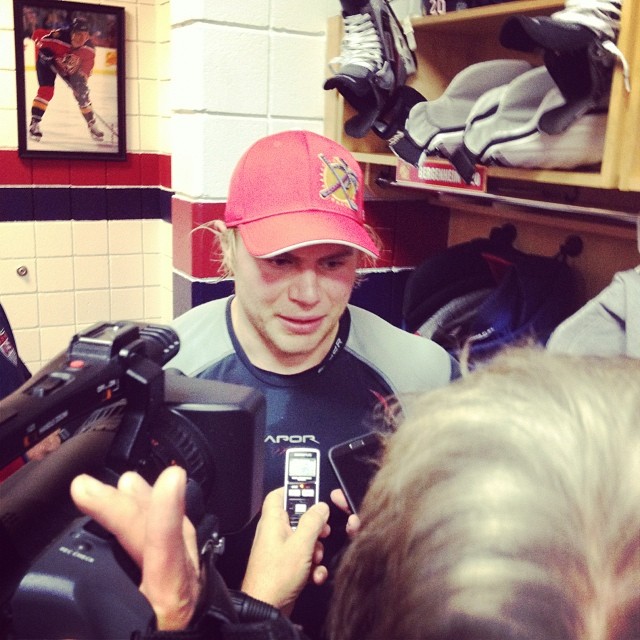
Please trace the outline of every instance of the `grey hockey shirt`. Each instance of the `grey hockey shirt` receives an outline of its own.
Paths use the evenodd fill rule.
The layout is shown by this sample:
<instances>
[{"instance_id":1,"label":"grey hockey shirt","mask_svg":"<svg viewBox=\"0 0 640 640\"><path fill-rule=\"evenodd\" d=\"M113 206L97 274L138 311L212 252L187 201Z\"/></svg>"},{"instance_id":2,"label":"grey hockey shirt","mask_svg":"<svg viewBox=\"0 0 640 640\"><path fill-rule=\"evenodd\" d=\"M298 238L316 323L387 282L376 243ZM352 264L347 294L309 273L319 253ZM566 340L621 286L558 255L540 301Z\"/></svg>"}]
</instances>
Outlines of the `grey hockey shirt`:
<instances>
[{"instance_id":1,"label":"grey hockey shirt","mask_svg":"<svg viewBox=\"0 0 640 640\"><path fill-rule=\"evenodd\" d=\"M380 410L391 396L400 401L404 413L408 414L411 395L442 386L458 373L457 363L437 343L397 328L368 311L350 305L343 314L333 348L317 367L292 375L275 374L253 366L236 338L231 321L230 305L232 297L202 304L179 317L173 324L181 340L180 352L167 365L188 375L249 386L262 392L266 400L265 465L264 493L283 485L285 453L290 446L311 446L321 451L320 499L330 504L329 493L339 486L328 460L328 449L334 445L371 430L380 424ZM226 550L216 566L229 587L238 588L242 580L256 524L256 517L249 527L226 539ZM303 627L311 639L319 638L328 606L330 586L326 584L321 587L307 586L298 599L292 619ZM324 562L330 569L346 542L345 526L346 515L332 507L330 520L331 534L324 542Z\"/></svg>"},{"instance_id":2,"label":"grey hockey shirt","mask_svg":"<svg viewBox=\"0 0 640 640\"><path fill-rule=\"evenodd\" d=\"M283 484L285 450L292 446L312 446L320 449L322 458L320 477L321 499L328 501L330 492L337 484L327 458L328 449L336 444L376 428L376 417L387 398L393 396L406 405L412 394L441 386L449 382L455 368L447 352L433 342L399 329L366 310L349 306L341 318L339 331L331 351L320 365L298 374L280 375L259 369L252 365L236 338L231 322L230 309L231 297L197 306L177 319L173 324L181 343L180 352L166 365L180 370L186 375L244 385L257 389L265 395L267 408L265 442L265 493Z\"/></svg>"},{"instance_id":3,"label":"grey hockey shirt","mask_svg":"<svg viewBox=\"0 0 640 640\"><path fill-rule=\"evenodd\" d=\"M635 268L616 273L609 285L574 314L558 326L552 334L547 344L549 350L575 354L604 356L608 357L622 355L640 359L640 265Z\"/></svg>"}]
</instances>

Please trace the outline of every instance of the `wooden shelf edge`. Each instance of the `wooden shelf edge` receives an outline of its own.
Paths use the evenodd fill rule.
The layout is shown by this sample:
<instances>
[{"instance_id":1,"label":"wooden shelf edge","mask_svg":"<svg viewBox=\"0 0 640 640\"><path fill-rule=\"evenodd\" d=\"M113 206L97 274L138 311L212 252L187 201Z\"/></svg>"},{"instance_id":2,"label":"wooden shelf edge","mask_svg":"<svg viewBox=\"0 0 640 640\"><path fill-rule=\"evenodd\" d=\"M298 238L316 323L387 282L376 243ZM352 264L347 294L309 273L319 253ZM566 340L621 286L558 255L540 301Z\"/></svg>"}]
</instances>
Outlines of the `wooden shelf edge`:
<instances>
[{"instance_id":1,"label":"wooden shelf edge","mask_svg":"<svg viewBox=\"0 0 640 640\"><path fill-rule=\"evenodd\" d=\"M568 170L534 169L525 169L502 167L488 167L488 178L498 178L536 183L550 183L568 186L579 186L595 188L617 188L617 181L607 179L604 175L593 172L580 172ZM357 161L364 165L396 166L398 161L394 155L388 154L355 152L353 154ZM444 159L442 164L449 164Z\"/></svg>"},{"instance_id":2,"label":"wooden shelf edge","mask_svg":"<svg viewBox=\"0 0 640 640\"><path fill-rule=\"evenodd\" d=\"M513 0L494 5L459 10L440 15L430 15L411 18L411 22L414 30L419 30L448 25L454 23L461 23L469 21L478 21L484 19L492 19L498 17L522 14L533 14L537 12L544 14L558 10L562 10L566 4L560 0Z\"/></svg>"},{"instance_id":3,"label":"wooden shelf edge","mask_svg":"<svg viewBox=\"0 0 640 640\"><path fill-rule=\"evenodd\" d=\"M354 152L353 155L357 161L363 164L386 166L396 166L397 158L390 154L371 153L359 152Z\"/></svg>"},{"instance_id":4,"label":"wooden shelf edge","mask_svg":"<svg viewBox=\"0 0 640 640\"><path fill-rule=\"evenodd\" d=\"M613 179L608 179L604 174L593 172L582 172L570 170L550 169L525 169L501 167L488 167L489 178L500 178L537 183L549 183L568 186L572 186L596 188L604 188L613 189L617 188L617 181Z\"/></svg>"},{"instance_id":5,"label":"wooden shelf edge","mask_svg":"<svg viewBox=\"0 0 640 640\"><path fill-rule=\"evenodd\" d=\"M636 23L640 14L640 3L625 6L619 44L625 51L631 65L633 88L632 94L626 94L623 85L621 68L617 66L614 73L606 135L605 150L600 170L588 171L553 169L525 169L498 167L488 167L488 177L523 182L595 189L640 192L640 178L636 169L640 161L636 138L625 133L635 128L640 111L637 68L640 63L640 46L635 48ZM416 31L424 31L419 40L431 41L434 35L427 32L432 28L468 36L471 27L482 33L486 29L495 30L501 18L516 15L547 15L564 8L564 0L513 0L497 4L451 12L442 15L413 17L412 23ZM325 134L348 148L360 163L367 166L395 167L398 161L382 140L370 133L365 138L355 140L348 138L343 131L343 123L351 114L351 109L337 92L325 92ZM330 21L328 54L336 54L340 46L341 16L334 16Z\"/></svg>"}]
</instances>

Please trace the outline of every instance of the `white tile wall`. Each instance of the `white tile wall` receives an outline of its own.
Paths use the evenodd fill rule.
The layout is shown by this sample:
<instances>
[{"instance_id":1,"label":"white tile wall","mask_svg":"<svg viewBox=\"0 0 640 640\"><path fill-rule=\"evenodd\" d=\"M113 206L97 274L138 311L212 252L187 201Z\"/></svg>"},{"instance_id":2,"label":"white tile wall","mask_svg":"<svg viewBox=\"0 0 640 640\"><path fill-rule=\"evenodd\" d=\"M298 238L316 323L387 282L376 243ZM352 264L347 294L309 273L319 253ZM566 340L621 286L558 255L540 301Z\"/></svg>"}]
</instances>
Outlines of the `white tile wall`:
<instances>
[{"instance_id":1,"label":"white tile wall","mask_svg":"<svg viewBox=\"0 0 640 640\"><path fill-rule=\"evenodd\" d=\"M138 254L122 255L112 254L109 259L109 280L111 288L143 287L143 262L142 255Z\"/></svg>"},{"instance_id":2,"label":"white tile wall","mask_svg":"<svg viewBox=\"0 0 640 640\"><path fill-rule=\"evenodd\" d=\"M269 3L262 0L246 0L242 2L208 2L204 0L191 0L187 3L183 0L171 0L171 21L173 25L191 21L199 21L203 20L231 24L250 25L256 27L266 27L269 23ZM307 0L302 0L301 5L307 6Z\"/></svg>"},{"instance_id":3,"label":"white tile wall","mask_svg":"<svg viewBox=\"0 0 640 640\"><path fill-rule=\"evenodd\" d=\"M271 7L271 27L280 30L313 33L322 36L326 28L327 16L339 12L339 4L329 12L327 2L307 2L303 5L301 0L272 0Z\"/></svg>"},{"instance_id":4,"label":"white tile wall","mask_svg":"<svg viewBox=\"0 0 640 640\"><path fill-rule=\"evenodd\" d=\"M7 258L27 257L31 258L35 257L35 239L34 224L27 222L16 222L9 225L3 225L2 230L2 240L0 243L0 260Z\"/></svg>"},{"instance_id":5,"label":"white tile wall","mask_svg":"<svg viewBox=\"0 0 640 640\"><path fill-rule=\"evenodd\" d=\"M270 3L258 2L224 3L172 0L171 5L172 72L171 76L173 115L171 119L172 161L172 185L177 194L194 199L224 200L232 170L240 156L256 139L273 132L291 128L306 128L322 133L324 98L322 86L325 73L325 38L327 17L340 11L340 4L334 0L311 2L304 0L274 0Z\"/></svg>"},{"instance_id":6,"label":"white tile wall","mask_svg":"<svg viewBox=\"0 0 640 640\"><path fill-rule=\"evenodd\" d=\"M71 221L58 221L54 222L35 222L36 251L36 255L40 258L62 256L68 256L72 254L73 241L71 230Z\"/></svg>"},{"instance_id":7,"label":"white tile wall","mask_svg":"<svg viewBox=\"0 0 640 640\"><path fill-rule=\"evenodd\" d=\"M0 294L3 300L3 307L5 294L27 294L36 292L36 262L35 258L27 257L17 257L19 258L6 259L0 260L0 281L1 285ZM18 269L25 271L26 275L18 275Z\"/></svg>"},{"instance_id":8,"label":"white tile wall","mask_svg":"<svg viewBox=\"0 0 640 640\"><path fill-rule=\"evenodd\" d=\"M64 348L75 333L99 321L117 320L125 317L152 322L168 322L172 316L171 225L158 220L122 221L0 222L0 298L11 320L21 356L32 371L36 371ZM159 108L159 78L168 79L169 2L162 0L113 0L108 4L125 7L126 37L126 107L129 152L170 152L167 120L169 115L168 107ZM0 0L0 149L17 149L13 0ZM26 266L27 275L19 276L16 270ZM159 42L163 43L163 56L158 55ZM94 4L101 4L101 0L88 0ZM158 65L159 60L164 62L161 70Z\"/></svg>"},{"instance_id":9,"label":"white tile wall","mask_svg":"<svg viewBox=\"0 0 640 640\"><path fill-rule=\"evenodd\" d=\"M271 84L279 89L270 93L269 111L271 115L285 117L300 116L322 120L324 112L324 93L323 84L325 76L323 58L325 51L325 40L314 36L279 33L274 33L271 38L270 54Z\"/></svg>"},{"instance_id":10,"label":"white tile wall","mask_svg":"<svg viewBox=\"0 0 640 640\"><path fill-rule=\"evenodd\" d=\"M156 79L158 74L157 67L157 43L151 42L138 42L138 78Z\"/></svg>"},{"instance_id":11,"label":"white tile wall","mask_svg":"<svg viewBox=\"0 0 640 640\"><path fill-rule=\"evenodd\" d=\"M158 111L159 80L153 79L142 79L138 81L139 101L139 110L142 115L151 116L156 116Z\"/></svg>"},{"instance_id":12,"label":"white tile wall","mask_svg":"<svg viewBox=\"0 0 640 640\"><path fill-rule=\"evenodd\" d=\"M61 292L43 293L38 295L39 307L39 326L44 327L69 326L75 324L74 291Z\"/></svg>"},{"instance_id":13,"label":"white tile wall","mask_svg":"<svg viewBox=\"0 0 640 640\"><path fill-rule=\"evenodd\" d=\"M79 327L86 327L102 319L110 319L111 315L110 294L109 289L103 288L104 289L88 290L84 291L76 290L75 295L75 304L76 322Z\"/></svg>"},{"instance_id":14,"label":"white tile wall","mask_svg":"<svg viewBox=\"0 0 640 640\"><path fill-rule=\"evenodd\" d=\"M131 287L124 289L111 289L111 312L114 318L120 320L133 320L140 319L144 314L144 292L142 287Z\"/></svg>"},{"instance_id":15,"label":"white tile wall","mask_svg":"<svg viewBox=\"0 0 640 640\"><path fill-rule=\"evenodd\" d=\"M154 44L158 42L158 35L157 12L155 8L152 4L146 5L141 4L137 8L137 25L138 31L137 36L137 40L150 42Z\"/></svg>"},{"instance_id":16,"label":"white tile wall","mask_svg":"<svg viewBox=\"0 0 640 640\"><path fill-rule=\"evenodd\" d=\"M108 222L108 236L109 250L111 254L140 254L142 251L142 220L113 220Z\"/></svg>"},{"instance_id":17,"label":"white tile wall","mask_svg":"<svg viewBox=\"0 0 640 640\"><path fill-rule=\"evenodd\" d=\"M160 135L162 124L160 120L157 116L150 116L142 115L139 120L140 144L140 151L149 153L157 150L160 144Z\"/></svg>"},{"instance_id":18,"label":"white tile wall","mask_svg":"<svg viewBox=\"0 0 640 640\"><path fill-rule=\"evenodd\" d=\"M138 74L138 43L127 40L125 44L125 73L127 80L132 79L137 82ZM127 89L132 83L128 81L127 84Z\"/></svg>"},{"instance_id":19,"label":"white tile wall","mask_svg":"<svg viewBox=\"0 0 640 640\"><path fill-rule=\"evenodd\" d=\"M69 331L69 325L55 327L40 327L39 333L40 351L40 356L43 363L46 363L66 349L74 333ZM31 371L37 371L36 367L30 366ZM22 347L19 342L19 347L20 351ZM18 342L17 336L16 341Z\"/></svg>"},{"instance_id":20,"label":"white tile wall","mask_svg":"<svg viewBox=\"0 0 640 640\"><path fill-rule=\"evenodd\" d=\"M123 320L168 323L172 316L171 225L160 220L128 220L124 221L91 221L16 223L7 222L0 225L0 298L11 321L19 351L30 370L35 372L66 347L74 334L97 322ZM19 276L16 269L27 266L27 276Z\"/></svg>"},{"instance_id":21,"label":"white tile wall","mask_svg":"<svg viewBox=\"0 0 640 640\"><path fill-rule=\"evenodd\" d=\"M65 291L69 291L73 290L75 286L74 279L74 258L70 256L63 257L37 258L36 263L36 279L37 287L39 292Z\"/></svg>"},{"instance_id":22,"label":"white tile wall","mask_svg":"<svg viewBox=\"0 0 640 640\"><path fill-rule=\"evenodd\" d=\"M109 255L96 255L94 256L77 256L73 258L74 274L75 272L74 288L77 290L94 290L105 286L105 283L109 283Z\"/></svg>"},{"instance_id":23,"label":"white tile wall","mask_svg":"<svg viewBox=\"0 0 640 640\"><path fill-rule=\"evenodd\" d=\"M0 148L15 149L18 147L18 133L16 125L16 107L15 105L8 109L4 109L0 108L0 136Z\"/></svg>"},{"instance_id":24,"label":"white tile wall","mask_svg":"<svg viewBox=\"0 0 640 640\"><path fill-rule=\"evenodd\" d=\"M236 163L246 149L257 139L269 133L269 121L265 118L243 118L231 116L210 116L206 114L181 114L174 115L171 122L173 146L172 161L172 185L177 194L183 194L195 199L201 198L225 200L230 176Z\"/></svg>"},{"instance_id":25,"label":"white tile wall","mask_svg":"<svg viewBox=\"0 0 640 640\"><path fill-rule=\"evenodd\" d=\"M38 310L38 298L36 293L23 294L16 296L7 295L3 297L2 303L10 318L13 327L37 329L39 323Z\"/></svg>"},{"instance_id":26,"label":"white tile wall","mask_svg":"<svg viewBox=\"0 0 640 640\"><path fill-rule=\"evenodd\" d=\"M161 271L163 263L160 254L145 254L143 257L143 285L146 287L157 287L162 285L163 280Z\"/></svg>"},{"instance_id":27,"label":"white tile wall","mask_svg":"<svg viewBox=\"0 0 640 640\"><path fill-rule=\"evenodd\" d=\"M15 64L14 47L13 32L8 30L0 31L0 48L6 51L6 59L3 61L2 68L6 68L10 70L14 68Z\"/></svg>"},{"instance_id":28,"label":"white tile wall","mask_svg":"<svg viewBox=\"0 0 640 640\"><path fill-rule=\"evenodd\" d=\"M9 70L0 70L0 109L15 109L17 104L16 97L16 90L15 73ZM3 39L6 44L8 39ZM10 46L14 46L12 42Z\"/></svg>"},{"instance_id":29,"label":"white tile wall","mask_svg":"<svg viewBox=\"0 0 640 640\"><path fill-rule=\"evenodd\" d=\"M14 329L15 338L21 357L33 373L40 369L40 364L42 360L40 345L40 329ZM16 314L10 314L11 323Z\"/></svg>"},{"instance_id":30,"label":"white tile wall","mask_svg":"<svg viewBox=\"0 0 640 640\"><path fill-rule=\"evenodd\" d=\"M268 133L271 134L294 129L310 130L321 135L324 133L324 126L322 122L317 120L295 119L281 118L283 119L273 119L269 124L269 129Z\"/></svg>"},{"instance_id":31,"label":"white tile wall","mask_svg":"<svg viewBox=\"0 0 640 640\"><path fill-rule=\"evenodd\" d=\"M73 254L77 256L84 255L103 255L108 253L108 249L107 220L102 220L98 221L72 221Z\"/></svg>"}]
</instances>

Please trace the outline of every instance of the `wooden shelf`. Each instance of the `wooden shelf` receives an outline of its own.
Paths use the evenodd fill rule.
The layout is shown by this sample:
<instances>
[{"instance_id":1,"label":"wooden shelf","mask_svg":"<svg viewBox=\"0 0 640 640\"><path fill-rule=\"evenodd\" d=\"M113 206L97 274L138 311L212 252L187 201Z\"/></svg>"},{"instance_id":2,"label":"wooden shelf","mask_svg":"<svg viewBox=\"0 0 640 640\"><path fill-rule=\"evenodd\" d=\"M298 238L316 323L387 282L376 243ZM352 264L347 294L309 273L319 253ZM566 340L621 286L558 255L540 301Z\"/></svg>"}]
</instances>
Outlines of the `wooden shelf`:
<instances>
[{"instance_id":1,"label":"wooden shelf","mask_svg":"<svg viewBox=\"0 0 640 640\"><path fill-rule=\"evenodd\" d=\"M457 11L435 16L421 16L412 20L417 49L418 71L407 83L431 101L437 99L457 74L469 65L486 60L509 58L525 59L535 65L543 64L541 54L526 54L501 47L499 40L500 30L506 19L513 15L549 15L564 8L564 2L559 0L513 0L499 4ZM632 94L626 92L619 65L614 72L602 163L599 171L538 170L489 167L489 177L581 187L640 191L640 149L635 132L640 131L640 45L635 52L635 43L640 37L640 3L628 1L624 4L618 46L631 65ZM389 151L387 142L371 132L361 139L350 138L344 133L343 124L354 112L336 91L325 92L325 133L351 150L361 163L394 166L397 160ZM328 59L339 55L343 21L337 16L329 21Z\"/></svg>"},{"instance_id":2,"label":"wooden shelf","mask_svg":"<svg viewBox=\"0 0 640 640\"><path fill-rule=\"evenodd\" d=\"M514 0L498 4L452 12L440 15L432 15L412 18L411 22L415 31L449 29L453 25L461 32L466 34L482 33L489 29L494 30L500 27L506 17L513 15L548 15L564 8L564 2L560 0Z\"/></svg>"}]
</instances>

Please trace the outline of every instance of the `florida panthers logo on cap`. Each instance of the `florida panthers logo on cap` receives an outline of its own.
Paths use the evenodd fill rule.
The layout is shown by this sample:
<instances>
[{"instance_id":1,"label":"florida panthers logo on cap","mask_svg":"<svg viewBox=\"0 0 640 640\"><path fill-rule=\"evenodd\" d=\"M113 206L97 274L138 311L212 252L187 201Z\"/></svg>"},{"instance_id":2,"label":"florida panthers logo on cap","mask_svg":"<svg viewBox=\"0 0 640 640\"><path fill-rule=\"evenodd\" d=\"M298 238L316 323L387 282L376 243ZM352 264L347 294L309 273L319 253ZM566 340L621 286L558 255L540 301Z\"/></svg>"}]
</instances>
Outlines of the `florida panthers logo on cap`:
<instances>
[{"instance_id":1,"label":"florida panthers logo on cap","mask_svg":"<svg viewBox=\"0 0 640 640\"><path fill-rule=\"evenodd\" d=\"M349 166L345 161L337 157L330 161L325 155L319 153L319 157L322 162L321 175L321 179L323 187L320 192L320 196L324 199L330 198L339 203L347 206L354 211L358 211L358 206L356 197L358 188L358 176Z\"/></svg>"}]
</instances>

